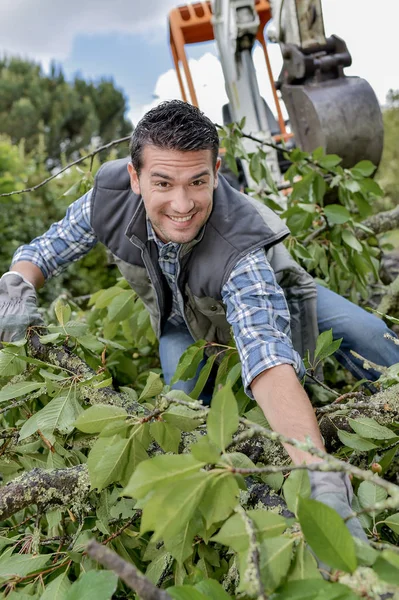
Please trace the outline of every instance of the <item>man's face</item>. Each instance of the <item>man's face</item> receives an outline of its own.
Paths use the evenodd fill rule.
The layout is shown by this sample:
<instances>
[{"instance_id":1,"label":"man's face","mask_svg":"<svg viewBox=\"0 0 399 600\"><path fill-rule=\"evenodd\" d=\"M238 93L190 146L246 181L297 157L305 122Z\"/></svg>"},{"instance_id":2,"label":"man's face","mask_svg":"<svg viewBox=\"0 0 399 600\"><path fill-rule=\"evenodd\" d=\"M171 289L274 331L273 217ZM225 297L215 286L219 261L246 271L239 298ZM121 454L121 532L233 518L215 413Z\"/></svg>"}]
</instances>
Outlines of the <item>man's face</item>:
<instances>
[{"instance_id":1,"label":"man's face","mask_svg":"<svg viewBox=\"0 0 399 600\"><path fill-rule=\"evenodd\" d=\"M142 163L142 168L139 176L130 162L128 168L133 192L142 196L146 212L158 237L164 242L186 243L194 239L210 215L213 201L213 192L217 185L217 174L220 164L219 158L214 170L211 150L188 151L184 152L163 149L148 144L143 150Z\"/></svg>"}]
</instances>

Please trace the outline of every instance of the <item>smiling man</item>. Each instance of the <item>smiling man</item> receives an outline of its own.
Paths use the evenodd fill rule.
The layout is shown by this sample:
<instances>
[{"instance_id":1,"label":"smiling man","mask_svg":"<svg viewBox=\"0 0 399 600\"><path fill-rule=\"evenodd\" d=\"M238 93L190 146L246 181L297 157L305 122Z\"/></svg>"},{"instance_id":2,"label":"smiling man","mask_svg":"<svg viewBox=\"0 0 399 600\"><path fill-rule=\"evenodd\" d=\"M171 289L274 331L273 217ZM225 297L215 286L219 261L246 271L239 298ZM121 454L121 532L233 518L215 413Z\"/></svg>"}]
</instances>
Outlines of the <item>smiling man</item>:
<instances>
[{"instance_id":1,"label":"smiling man","mask_svg":"<svg viewBox=\"0 0 399 600\"><path fill-rule=\"evenodd\" d=\"M86 253L99 241L111 251L122 274L144 302L160 344L160 355L165 381L170 382L182 353L195 340L202 339L227 345L233 333L242 364L242 376L246 393L258 402L271 426L279 433L302 440L309 436L317 448L324 448L309 399L299 381L305 372L301 357L307 349L313 350L318 331L333 328L334 337L345 337L338 358L359 377L370 376L348 351L352 348L376 363L388 365L399 361L399 348L384 338L386 330L384 323L325 288L317 288L313 280L290 256L281 242L290 234L287 227L275 214L261 203L233 189L220 174L219 143L216 127L197 108L179 101L171 101L160 105L145 115L132 134L130 159L106 162L98 172L93 189L72 204L63 220L52 225L48 232L16 251L11 270L0 279L0 340L14 340L24 337L27 325L38 323L35 288ZM338 473L311 472L312 496L331 505L344 517L350 513L351 487L348 478ZM289 446L288 451L294 463L314 462L316 458ZM354 535L364 537L363 529L355 518L347 522ZM177 385L189 394L195 384L195 379Z\"/></svg>"}]
</instances>

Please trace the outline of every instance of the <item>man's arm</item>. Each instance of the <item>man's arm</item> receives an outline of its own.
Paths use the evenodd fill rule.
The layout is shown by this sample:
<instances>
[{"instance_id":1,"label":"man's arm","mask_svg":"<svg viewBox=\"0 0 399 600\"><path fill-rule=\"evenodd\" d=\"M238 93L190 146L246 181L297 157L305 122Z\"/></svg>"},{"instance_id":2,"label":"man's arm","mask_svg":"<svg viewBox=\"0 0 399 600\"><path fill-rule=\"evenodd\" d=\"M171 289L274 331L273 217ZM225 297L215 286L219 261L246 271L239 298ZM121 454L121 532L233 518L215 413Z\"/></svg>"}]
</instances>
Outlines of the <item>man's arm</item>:
<instances>
[{"instance_id":1,"label":"man's arm","mask_svg":"<svg viewBox=\"0 0 399 600\"><path fill-rule=\"evenodd\" d=\"M310 437L315 447L325 451L317 422L309 398L299 382L292 366L287 364L282 364L263 372L254 379L251 384L251 390L255 399L263 411L272 429L286 436L302 441ZM294 464L320 462L322 459L288 445L284 445Z\"/></svg>"},{"instance_id":2,"label":"man's arm","mask_svg":"<svg viewBox=\"0 0 399 600\"><path fill-rule=\"evenodd\" d=\"M227 318L232 326L242 364L244 386L248 395L253 396L263 411L271 427L279 433L300 440L310 437L317 448L324 449L316 419L309 400L297 377L302 377L305 371L301 358L292 345L291 339L289 310L283 292L276 282L273 271L262 249L249 254L237 263L223 289L222 293L227 309ZM319 459L287 445L287 451L295 463L320 461Z\"/></svg>"},{"instance_id":3,"label":"man's arm","mask_svg":"<svg viewBox=\"0 0 399 600\"><path fill-rule=\"evenodd\" d=\"M10 269L19 273L37 289L43 285L45 281L66 269L68 265L82 257L98 242L90 223L91 200L91 190L70 205L63 219L51 225L47 232L36 238L29 244L21 246L14 255Z\"/></svg>"},{"instance_id":4,"label":"man's arm","mask_svg":"<svg viewBox=\"0 0 399 600\"><path fill-rule=\"evenodd\" d=\"M40 289L45 283L45 279L41 269L34 264L28 261L21 260L13 264L10 270L11 273L18 273L23 276L25 280L32 284L36 290Z\"/></svg>"}]
</instances>

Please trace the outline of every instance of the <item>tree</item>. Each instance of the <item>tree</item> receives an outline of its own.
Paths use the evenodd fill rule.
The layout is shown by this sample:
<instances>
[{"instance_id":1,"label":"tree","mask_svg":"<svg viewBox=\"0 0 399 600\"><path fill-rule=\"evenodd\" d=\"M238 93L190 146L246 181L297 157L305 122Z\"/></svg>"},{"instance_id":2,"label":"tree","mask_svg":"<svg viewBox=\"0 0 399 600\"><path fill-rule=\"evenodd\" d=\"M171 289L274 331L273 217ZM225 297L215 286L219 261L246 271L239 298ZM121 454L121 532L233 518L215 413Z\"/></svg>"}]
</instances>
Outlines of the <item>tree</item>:
<instances>
[{"instance_id":1,"label":"tree","mask_svg":"<svg viewBox=\"0 0 399 600\"><path fill-rule=\"evenodd\" d=\"M0 132L9 136L14 144L24 139L26 151L30 153L38 148L41 136L44 141L44 149L49 169L60 165L62 155L69 159L78 157L80 150L87 147L95 140L101 144L128 135L131 130L131 124L125 119L126 107L126 100L122 92L116 88L111 80L101 79L97 82L88 82L76 76L72 82L67 82L60 67L53 64L48 75L43 74L42 67L33 62L12 57L0 59Z\"/></svg>"}]
</instances>

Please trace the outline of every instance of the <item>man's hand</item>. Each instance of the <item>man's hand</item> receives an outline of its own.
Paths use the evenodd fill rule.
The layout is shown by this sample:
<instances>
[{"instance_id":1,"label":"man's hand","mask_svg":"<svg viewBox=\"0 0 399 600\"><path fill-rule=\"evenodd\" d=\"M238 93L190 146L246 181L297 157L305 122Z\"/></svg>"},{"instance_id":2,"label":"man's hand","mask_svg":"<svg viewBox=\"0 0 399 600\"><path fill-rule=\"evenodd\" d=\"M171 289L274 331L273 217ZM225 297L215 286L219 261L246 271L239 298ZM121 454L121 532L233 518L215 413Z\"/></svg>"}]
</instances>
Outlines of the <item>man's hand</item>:
<instances>
[{"instance_id":1,"label":"man's hand","mask_svg":"<svg viewBox=\"0 0 399 600\"><path fill-rule=\"evenodd\" d=\"M339 472L332 472L310 471L309 474L311 486L311 497L331 507L344 519L349 516L352 512L351 504L353 495L352 485L347 474ZM356 518L352 518L345 522L352 536L356 537L363 541L367 541L367 537L361 525L360 521Z\"/></svg>"},{"instance_id":2,"label":"man's hand","mask_svg":"<svg viewBox=\"0 0 399 600\"><path fill-rule=\"evenodd\" d=\"M16 272L10 272L3 275L0 279L0 341L13 342L25 338L27 327L34 325L40 326L44 324L37 309L37 300L36 291L33 285L26 280L22 275Z\"/></svg>"}]
</instances>

